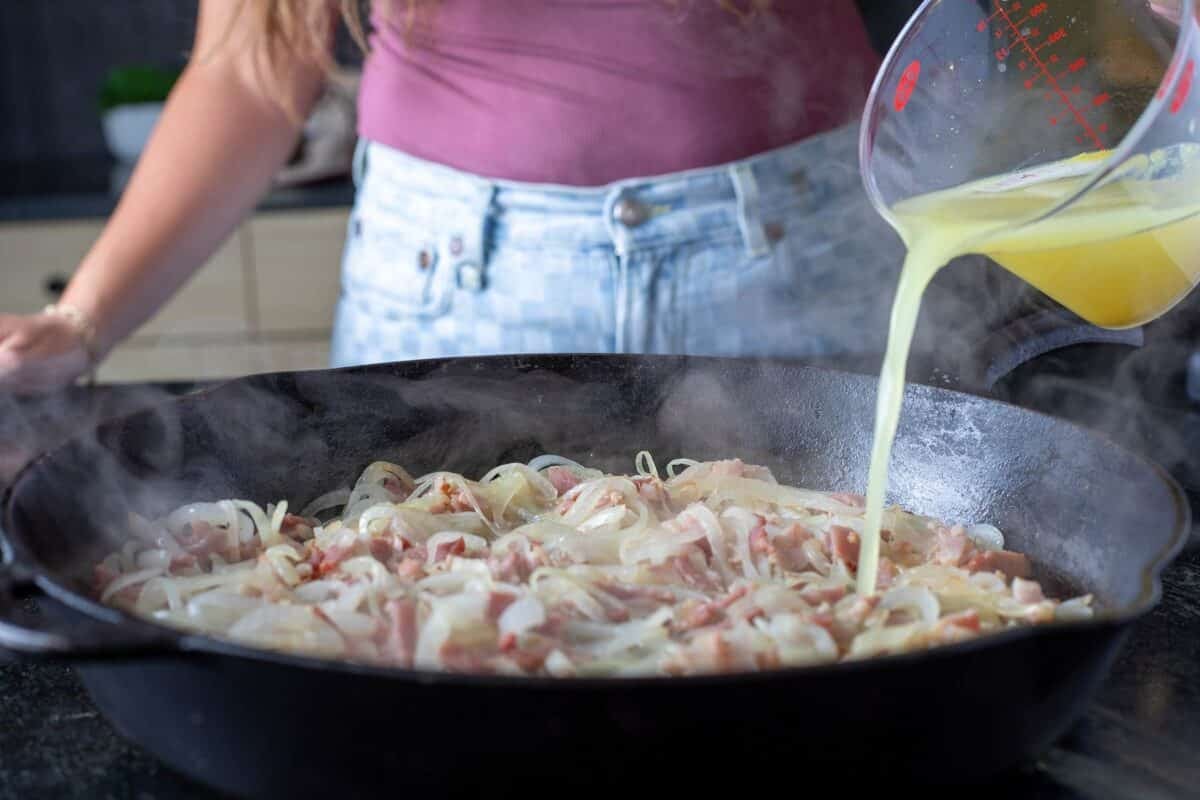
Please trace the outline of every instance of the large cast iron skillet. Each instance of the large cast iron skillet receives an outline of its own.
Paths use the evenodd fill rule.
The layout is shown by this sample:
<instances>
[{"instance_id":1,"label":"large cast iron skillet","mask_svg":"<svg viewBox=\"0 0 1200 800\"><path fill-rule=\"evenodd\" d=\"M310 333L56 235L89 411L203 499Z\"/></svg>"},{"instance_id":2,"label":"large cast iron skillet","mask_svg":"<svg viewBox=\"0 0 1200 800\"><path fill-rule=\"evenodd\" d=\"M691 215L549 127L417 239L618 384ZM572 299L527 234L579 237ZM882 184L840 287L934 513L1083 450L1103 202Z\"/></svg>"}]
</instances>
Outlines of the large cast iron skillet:
<instances>
[{"instance_id":1,"label":"large cast iron skillet","mask_svg":"<svg viewBox=\"0 0 1200 800\"><path fill-rule=\"evenodd\" d=\"M952 520L991 520L1006 533L1011 547L1030 553L1052 585L1093 591L1103 612L1097 621L1013 632L925 654L751 675L623 680L541 680L392 671L268 653L174 632L99 606L87 597L91 565L120 539L125 512L160 513L185 501L238 496L264 503L286 497L295 505L351 480L373 458L393 459L416 473L443 467L477 476L492 465L554 451L607 469L629 471L636 450L649 447L659 459L734 457L771 466L781 480L820 489L863 490L876 383L870 378L779 363L657 357L555 356L443 360L247 378L105 424L32 464L11 490L4 519L9 590L32 585L53 599L47 616L21 623L18 604L0 602L0 646L79 660L79 672L98 706L123 733L177 769L224 789L250 795L347 797L417 791L527 794L566 779L578 790L647 788L645 773L675 791L726 782L747 789L832 781L852 789L875 783L980 779L1035 756L1066 730L1101 681L1131 625L1159 600L1158 573L1181 546L1188 530L1188 509L1178 488L1161 470L1094 434L1057 420L980 398L910 386L891 476L891 498L919 511Z\"/></svg>"}]
</instances>

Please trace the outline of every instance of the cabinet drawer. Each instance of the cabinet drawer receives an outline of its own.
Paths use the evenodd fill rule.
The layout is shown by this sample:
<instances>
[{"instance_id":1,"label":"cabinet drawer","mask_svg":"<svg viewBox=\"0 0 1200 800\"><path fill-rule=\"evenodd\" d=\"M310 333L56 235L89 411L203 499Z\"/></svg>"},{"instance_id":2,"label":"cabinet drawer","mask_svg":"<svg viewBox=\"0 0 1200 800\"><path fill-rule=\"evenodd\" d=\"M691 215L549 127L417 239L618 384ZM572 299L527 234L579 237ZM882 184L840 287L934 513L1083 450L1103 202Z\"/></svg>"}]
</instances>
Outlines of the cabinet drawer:
<instances>
[{"instance_id":1,"label":"cabinet drawer","mask_svg":"<svg viewBox=\"0 0 1200 800\"><path fill-rule=\"evenodd\" d=\"M250 223L257 301L258 325L263 332L302 331L327 331L331 329L334 311L340 288L340 267L350 209L262 214L254 217Z\"/></svg>"},{"instance_id":2,"label":"cabinet drawer","mask_svg":"<svg viewBox=\"0 0 1200 800\"><path fill-rule=\"evenodd\" d=\"M0 313L32 313L57 298L48 288L52 282L65 282L101 232L104 222L99 219L82 222L54 223L25 223L0 225ZM223 333L240 334L248 331L244 271L238 234L227 243L213 257L153 319L136 332L136 336L177 335Z\"/></svg>"},{"instance_id":3,"label":"cabinet drawer","mask_svg":"<svg viewBox=\"0 0 1200 800\"><path fill-rule=\"evenodd\" d=\"M98 370L97 379L101 382L152 381L232 378L243 375L267 372L319 369L328 367L329 343L325 338L301 341L238 343L214 345L186 344L150 345L133 341L114 350Z\"/></svg>"},{"instance_id":4,"label":"cabinet drawer","mask_svg":"<svg viewBox=\"0 0 1200 800\"><path fill-rule=\"evenodd\" d=\"M231 334L244 334L250 330L245 268L242 256L242 231L233 235L161 310L135 333L135 337L156 336L162 334L177 335L226 333Z\"/></svg>"},{"instance_id":5,"label":"cabinet drawer","mask_svg":"<svg viewBox=\"0 0 1200 800\"><path fill-rule=\"evenodd\" d=\"M99 221L58 223L21 223L0 225L0 313L19 314L35 312L56 299L56 294L48 290L48 284L55 280L66 281L99 234L103 224Z\"/></svg>"}]
</instances>

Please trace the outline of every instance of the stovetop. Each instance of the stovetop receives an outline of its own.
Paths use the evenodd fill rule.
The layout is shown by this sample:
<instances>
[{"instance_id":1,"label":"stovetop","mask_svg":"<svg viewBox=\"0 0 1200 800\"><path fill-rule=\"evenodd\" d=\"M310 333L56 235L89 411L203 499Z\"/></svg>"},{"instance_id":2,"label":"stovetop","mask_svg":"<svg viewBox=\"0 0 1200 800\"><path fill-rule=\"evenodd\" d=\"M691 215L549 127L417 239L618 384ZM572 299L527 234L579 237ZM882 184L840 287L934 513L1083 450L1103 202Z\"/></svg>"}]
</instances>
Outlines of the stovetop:
<instances>
[{"instance_id":1,"label":"stovetop","mask_svg":"<svg viewBox=\"0 0 1200 800\"><path fill-rule=\"evenodd\" d=\"M1084 798L1192 798L1200 781L1200 550L1194 542L1163 576L1164 596L1161 605L1136 627L1102 691L1080 722L1042 760L1000 781L969 791L975 797ZM96 710L71 669L63 665L17 663L0 658L0 798L212 798L220 795L174 772L122 738ZM1189 349L1175 343L1148 342L1144 348L1082 347L1040 359L1038 364L1018 370L990 389L995 397L1071 418L1098 429L1169 468L1192 496L1193 508L1200 510L1200 407L1187 399L1185 372ZM0 487L6 484L25 459L101 418L118 415L197 387L187 384L77 389L47 398L20 401L0 397ZM1154 369L1164 364L1179 364L1178 369Z\"/></svg>"}]
</instances>

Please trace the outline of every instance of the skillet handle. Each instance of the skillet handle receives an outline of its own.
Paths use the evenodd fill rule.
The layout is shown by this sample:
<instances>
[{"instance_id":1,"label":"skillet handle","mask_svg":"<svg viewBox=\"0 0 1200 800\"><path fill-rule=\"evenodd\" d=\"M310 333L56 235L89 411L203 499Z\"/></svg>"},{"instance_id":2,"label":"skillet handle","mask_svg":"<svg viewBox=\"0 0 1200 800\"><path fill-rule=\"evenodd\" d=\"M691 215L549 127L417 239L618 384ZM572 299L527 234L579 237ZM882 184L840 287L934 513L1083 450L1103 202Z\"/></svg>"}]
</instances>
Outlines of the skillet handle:
<instances>
[{"instance_id":1,"label":"skillet handle","mask_svg":"<svg viewBox=\"0 0 1200 800\"><path fill-rule=\"evenodd\" d=\"M48 599L36 589L33 580L23 574L18 566L0 561L0 652L8 651L24 659L66 659L74 661L108 660L168 654L180 651L177 640L167 635L119 626L91 619L79 614L73 614L74 624L56 624L42 614L34 614L22 609L21 598L38 594L41 600Z\"/></svg>"}]
</instances>

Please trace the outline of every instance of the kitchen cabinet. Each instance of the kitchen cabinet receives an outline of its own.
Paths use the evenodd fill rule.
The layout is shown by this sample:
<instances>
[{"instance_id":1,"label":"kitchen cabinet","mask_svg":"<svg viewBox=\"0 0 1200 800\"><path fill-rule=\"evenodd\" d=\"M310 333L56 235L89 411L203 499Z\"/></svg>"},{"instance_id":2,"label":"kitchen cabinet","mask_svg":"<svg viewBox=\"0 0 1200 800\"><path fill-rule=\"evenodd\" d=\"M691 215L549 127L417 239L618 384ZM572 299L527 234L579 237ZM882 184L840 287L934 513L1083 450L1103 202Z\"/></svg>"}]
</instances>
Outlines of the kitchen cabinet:
<instances>
[{"instance_id":1,"label":"kitchen cabinet","mask_svg":"<svg viewBox=\"0 0 1200 800\"><path fill-rule=\"evenodd\" d=\"M100 381L216 379L258 372L319 368L328 364L328 343L339 282L341 253L350 209L340 207L258 213L246 223L154 318L113 351L97 373ZM0 223L0 313L30 313L52 301L103 227L103 219Z\"/></svg>"},{"instance_id":2,"label":"kitchen cabinet","mask_svg":"<svg viewBox=\"0 0 1200 800\"><path fill-rule=\"evenodd\" d=\"M338 209L304 213L266 213L258 215L248 223L249 251L256 283L256 313L258 329L264 333L328 331L331 327L335 300L339 292L341 256L348 223L349 210Z\"/></svg>"}]
</instances>

